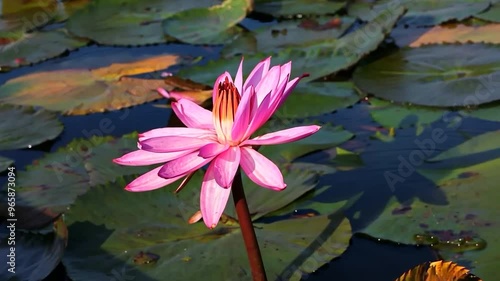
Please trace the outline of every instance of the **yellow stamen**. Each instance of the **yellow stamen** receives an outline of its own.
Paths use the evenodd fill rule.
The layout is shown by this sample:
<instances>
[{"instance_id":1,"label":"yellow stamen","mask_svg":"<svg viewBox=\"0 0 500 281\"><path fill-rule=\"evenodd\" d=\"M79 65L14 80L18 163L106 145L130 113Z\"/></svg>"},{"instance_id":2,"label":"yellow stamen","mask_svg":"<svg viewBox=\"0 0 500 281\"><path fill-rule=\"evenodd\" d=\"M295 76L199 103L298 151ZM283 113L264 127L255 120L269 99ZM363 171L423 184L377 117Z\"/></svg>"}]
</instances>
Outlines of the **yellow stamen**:
<instances>
[{"instance_id":1,"label":"yellow stamen","mask_svg":"<svg viewBox=\"0 0 500 281\"><path fill-rule=\"evenodd\" d=\"M230 142L231 140L231 133L234 120L238 106L240 102L240 95L237 89L233 83L229 81L227 76L223 82L219 83L218 92L214 101L213 114L214 122L219 141Z\"/></svg>"}]
</instances>

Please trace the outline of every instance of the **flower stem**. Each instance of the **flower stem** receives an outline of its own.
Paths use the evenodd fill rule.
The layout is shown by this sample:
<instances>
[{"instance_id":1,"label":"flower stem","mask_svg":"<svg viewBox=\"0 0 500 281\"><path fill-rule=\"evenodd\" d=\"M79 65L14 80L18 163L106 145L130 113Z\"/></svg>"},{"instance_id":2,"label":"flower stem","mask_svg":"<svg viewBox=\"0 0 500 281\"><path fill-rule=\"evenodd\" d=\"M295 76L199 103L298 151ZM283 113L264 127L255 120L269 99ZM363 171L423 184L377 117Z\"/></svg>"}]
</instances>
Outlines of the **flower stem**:
<instances>
[{"instance_id":1,"label":"flower stem","mask_svg":"<svg viewBox=\"0 0 500 281\"><path fill-rule=\"evenodd\" d=\"M260 250L254 229L248 207L244 192L240 170L238 170L232 185L232 192L236 210L245 245L254 281L267 281L265 270Z\"/></svg>"}]
</instances>

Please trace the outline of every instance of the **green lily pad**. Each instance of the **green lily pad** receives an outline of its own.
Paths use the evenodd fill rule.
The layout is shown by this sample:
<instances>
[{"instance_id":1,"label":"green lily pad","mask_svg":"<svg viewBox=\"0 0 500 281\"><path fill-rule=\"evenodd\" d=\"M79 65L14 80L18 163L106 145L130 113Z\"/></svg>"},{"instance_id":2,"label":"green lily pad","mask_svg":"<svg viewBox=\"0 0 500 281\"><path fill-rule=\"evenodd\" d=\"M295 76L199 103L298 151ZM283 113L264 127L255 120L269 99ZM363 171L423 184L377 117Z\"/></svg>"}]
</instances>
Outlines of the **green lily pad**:
<instances>
[{"instance_id":1,"label":"green lily pad","mask_svg":"<svg viewBox=\"0 0 500 281\"><path fill-rule=\"evenodd\" d=\"M454 158L472 155L480 153L489 152L500 149L499 142L500 144L500 131L494 131L479 135L470 139L463 143L449 149L432 158L425 160L431 162L448 160Z\"/></svg>"},{"instance_id":2,"label":"green lily pad","mask_svg":"<svg viewBox=\"0 0 500 281\"><path fill-rule=\"evenodd\" d=\"M500 91L495 91L494 82L494 77L500 75L500 57L500 47L496 45L480 44L470 44L466 45L430 45L418 48L404 48L396 53L378 60L370 64L357 68L353 76L354 83L362 90L373 94L377 97L397 102L439 107L478 105L500 99Z\"/></svg>"},{"instance_id":3,"label":"green lily pad","mask_svg":"<svg viewBox=\"0 0 500 281\"><path fill-rule=\"evenodd\" d=\"M481 19L493 22L500 22L500 2L498 1L495 3L493 2L488 10L482 13L474 15L476 16L474 17Z\"/></svg>"},{"instance_id":4,"label":"green lily pad","mask_svg":"<svg viewBox=\"0 0 500 281\"><path fill-rule=\"evenodd\" d=\"M319 15L334 14L345 6L345 2L338 2L326 0L318 0L313 2L306 0L256 0L254 10L258 12L272 15L276 17L290 16L303 15Z\"/></svg>"},{"instance_id":5,"label":"green lily pad","mask_svg":"<svg viewBox=\"0 0 500 281\"><path fill-rule=\"evenodd\" d=\"M0 275L1 280L12 281L37 281L46 278L60 262L63 255L67 240L67 229L61 219L55 223L56 230L48 234L44 234L16 231L15 240L8 240L9 232L4 232L5 226L2 226L2 232L0 235L0 254L4 257L4 261L0 267L1 270ZM15 274L8 270L12 267L8 264L13 247L15 250L14 266ZM8 241L15 241L15 245L10 243Z\"/></svg>"},{"instance_id":6,"label":"green lily pad","mask_svg":"<svg viewBox=\"0 0 500 281\"><path fill-rule=\"evenodd\" d=\"M120 180L114 185L98 187L79 198L67 213L66 217L71 235L63 262L72 280L103 280L117 275L123 278L143 280L161 280L170 275L173 280L252 280L239 227L231 223L221 223L213 230L207 229L203 223L187 224L187 218L191 215L178 205L189 204L167 189L160 189L149 192L137 193L126 192L121 188L127 181ZM285 220L267 224L256 224L256 230L269 279L274 280L280 277L290 280L299 280L303 272L311 272L342 253L348 245L351 233L349 222L338 212L328 216L321 216L305 219ZM198 193L201 182L201 174L197 173L179 196L184 192L190 190ZM84 239L90 236L94 239Z\"/></svg>"},{"instance_id":7,"label":"green lily pad","mask_svg":"<svg viewBox=\"0 0 500 281\"><path fill-rule=\"evenodd\" d=\"M0 173L6 171L7 169L7 168L11 167L14 162L13 160L5 157L0 156Z\"/></svg>"},{"instance_id":8,"label":"green lily pad","mask_svg":"<svg viewBox=\"0 0 500 281\"><path fill-rule=\"evenodd\" d=\"M463 111L464 114L470 117L472 117L485 120L497 122L500 122L500 114L498 114L498 107L497 103L492 105L485 105L478 108L475 108L469 111Z\"/></svg>"},{"instance_id":9,"label":"green lily pad","mask_svg":"<svg viewBox=\"0 0 500 281\"><path fill-rule=\"evenodd\" d=\"M389 202L382 214L370 225L362 231L373 236L402 243L411 243L432 244L444 259L453 261L469 268L476 274L487 280L494 278L497 274L497 265L496 260L500 259L499 251L500 241L498 237L499 214L497 203L500 197L497 184L500 180L498 169L500 165L500 158L495 158L481 163L453 169L435 169L418 170L418 172L436 185L436 194L435 198L444 197L446 201L435 205L417 200L406 202L399 202L395 199ZM486 134L475 138L434 158L441 159L457 156L461 157L471 155L466 149L471 147L475 144L482 147L492 146L492 142L488 139Z\"/></svg>"},{"instance_id":10,"label":"green lily pad","mask_svg":"<svg viewBox=\"0 0 500 281\"><path fill-rule=\"evenodd\" d=\"M323 40L340 37L354 22L354 18L344 17L340 17L323 17L316 19L312 19L290 20L279 22L273 25L262 27L254 31L245 33L232 42L225 45L221 52L222 57L229 57L239 54L243 54L246 56L260 52L275 52L278 50L289 47L297 47L301 45L309 44Z\"/></svg>"},{"instance_id":11,"label":"green lily pad","mask_svg":"<svg viewBox=\"0 0 500 281\"><path fill-rule=\"evenodd\" d=\"M27 33L22 32L12 33L11 42L5 45L0 44L0 51L2 55L0 58L0 65L4 66L15 67L40 62L60 55L65 52L74 50L84 46L90 42L87 39L77 38L68 35L66 31L59 28L58 30Z\"/></svg>"},{"instance_id":12,"label":"green lily pad","mask_svg":"<svg viewBox=\"0 0 500 281\"><path fill-rule=\"evenodd\" d=\"M193 44L222 44L231 41L242 29L235 26L245 18L247 13L251 8L249 0L225 0L221 4L207 8L198 8L182 11L164 20L162 24L164 33L183 42Z\"/></svg>"},{"instance_id":13,"label":"green lily pad","mask_svg":"<svg viewBox=\"0 0 500 281\"><path fill-rule=\"evenodd\" d=\"M115 180L118 176L148 172L149 167L125 167L113 164L112 159L120 156L125 153L137 149L137 134L129 134L117 140L110 137L92 137L88 139L81 139L75 140L63 148L54 153L50 153L30 166L24 171L19 171L16 183L16 207L26 209L16 213L20 222L25 215L31 217L34 213L43 217L37 222L37 226L42 225L55 216L65 211L68 206L80 195L85 193L94 186ZM1 195L2 201L6 201L5 189ZM32 228L29 223L25 228Z\"/></svg>"},{"instance_id":14,"label":"green lily pad","mask_svg":"<svg viewBox=\"0 0 500 281\"><path fill-rule=\"evenodd\" d=\"M350 7L349 15L353 16L357 16L363 20L371 20L378 11L390 7L406 6L409 9L407 13L397 24L423 26L433 26L451 20L455 20L460 21L477 14L488 8L490 0L442 0L438 1L430 0L423 0L419 1L407 0L398 1L390 0L383 0L375 3L375 5L366 3L358 3ZM366 9L371 6L371 10Z\"/></svg>"},{"instance_id":15,"label":"green lily pad","mask_svg":"<svg viewBox=\"0 0 500 281\"><path fill-rule=\"evenodd\" d=\"M371 117L378 123L387 128L406 128L414 126L416 127L416 135L419 135L427 127L432 123L442 118L445 111L440 109L417 106L400 105L375 98L370 99L371 106L369 107Z\"/></svg>"},{"instance_id":16,"label":"green lily pad","mask_svg":"<svg viewBox=\"0 0 500 281\"><path fill-rule=\"evenodd\" d=\"M311 83L299 83L297 87L281 107L276 113L276 118L302 118L316 116L334 111L355 104L359 99L359 97L354 90L352 82L313 82Z\"/></svg>"},{"instance_id":17,"label":"green lily pad","mask_svg":"<svg viewBox=\"0 0 500 281\"><path fill-rule=\"evenodd\" d=\"M183 1L179 3L175 1L149 0L98 0L92 2L69 17L67 24L68 30L77 36L89 38L101 44L114 45L141 45L159 43L171 41L163 32L162 25L163 20L179 12L191 9L198 8L209 7L217 4L219 2L213 0L191 1Z\"/></svg>"},{"instance_id":18,"label":"green lily pad","mask_svg":"<svg viewBox=\"0 0 500 281\"><path fill-rule=\"evenodd\" d=\"M43 110L35 110L32 108L7 105L0 105L0 119L4 121L0 124L0 150L9 150L25 148L36 145L55 138L63 131L63 124L58 120L56 115L50 112Z\"/></svg>"},{"instance_id":19,"label":"green lily pad","mask_svg":"<svg viewBox=\"0 0 500 281\"><path fill-rule=\"evenodd\" d=\"M96 112L102 112L108 110L115 110L144 103L158 99L162 97L155 89L161 87L171 90L161 79L144 79L125 77L129 75L135 75L164 69L184 60L174 55L161 55L125 64L113 64L109 66L91 70L85 69L71 69L43 72L38 72L18 77L7 81L4 85L0 86L0 102L18 105L25 105L40 106L49 110L60 111L69 115L81 115Z\"/></svg>"},{"instance_id":20,"label":"green lily pad","mask_svg":"<svg viewBox=\"0 0 500 281\"><path fill-rule=\"evenodd\" d=\"M9 38L12 33L25 32L48 24L54 17L57 13L57 0L41 0L39 1L6 1L2 3L0 23L0 41L9 41Z\"/></svg>"},{"instance_id":21,"label":"green lily pad","mask_svg":"<svg viewBox=\"0 0 500 281\"><path fill-rule=\"evenodd\" d=\"M309 77L302 79L302 83L314 80L350 67L356 63L367 54L376 49L390 31L397 20L404 12L403 8L398 9L382 11L379 16L374 21L367 24L355 31L346 35L339 39L332 39L309 45L305 45L295 49L291 48L278 51L273 57L272 64L281 64L289 61L293 61L292 73L291 77L299 76L305 73L309 73ZM227 59L220 59L216 61L211 61L205 65L185 68L178 72L179 76L212 86L217 76L226 71L235 74L241 58L239 57ZM264 54L260 53L255 55L245 56L244 73L248 74L255 65L270 54Z\"/></svg>"}]
</instances>

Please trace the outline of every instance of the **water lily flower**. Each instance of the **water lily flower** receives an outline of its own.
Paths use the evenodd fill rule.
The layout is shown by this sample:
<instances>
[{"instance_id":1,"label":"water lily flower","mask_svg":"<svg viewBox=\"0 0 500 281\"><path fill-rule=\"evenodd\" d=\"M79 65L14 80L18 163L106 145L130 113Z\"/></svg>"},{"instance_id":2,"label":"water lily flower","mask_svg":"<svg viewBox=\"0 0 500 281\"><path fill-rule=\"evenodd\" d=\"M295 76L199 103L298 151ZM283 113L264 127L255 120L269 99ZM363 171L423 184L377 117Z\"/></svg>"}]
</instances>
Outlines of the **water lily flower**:
<instances>
[{"instance_id":1,"label":"water lily flower","mask_svg":"<svg viewBox=\"0 0 500 281\"><path fill-rule=\"evenodd\" d=\"M142 175L127 185L126 190L136 192L147 191L163 187L189 175L206 165L209 164L203 179L200 196L200 208L202 217L207 227L214 228L222 215L229 197L233 180L239 167L256 184L265 188L278 191L285 189L286 185L280 170L274 163L255 150L255 146L282 144L302 139L317 132L321 127L314 125L296 127L274 132L251 138L255 131L265 124L273 114L283 103L303 76L290 80L291 62L281 65L270 67L271 58L269 57L256 65L244 82L242 73L243 59L241 61L234 80L227 71L216 79L213 90L213 112L207 110L187 99L180 99L172 103L172 109L186 127L179 128L173 127L154 129L139 135L138 149L114 160L115 163L133 166L164 163L162 165Z\"/></svg>"}]
</instances>

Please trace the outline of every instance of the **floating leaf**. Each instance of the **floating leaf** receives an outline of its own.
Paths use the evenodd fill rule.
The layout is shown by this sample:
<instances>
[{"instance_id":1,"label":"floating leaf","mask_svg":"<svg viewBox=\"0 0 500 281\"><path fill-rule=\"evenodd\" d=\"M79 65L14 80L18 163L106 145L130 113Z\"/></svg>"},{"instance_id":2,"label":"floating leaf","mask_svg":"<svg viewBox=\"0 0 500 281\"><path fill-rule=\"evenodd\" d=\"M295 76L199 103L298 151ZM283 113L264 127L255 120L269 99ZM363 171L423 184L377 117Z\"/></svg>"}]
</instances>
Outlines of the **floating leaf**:
<instances>
[{"instance_id":1,"label":"floating leaf","mask_svg":"<svg viewBox=\"0 0 500 281\"><path fill-rule=\"evenodd\" d=\"M394 281L438 281L442 280L453 281L463 281L468 280L483 281L470 274L468 269L464 267L460 266L455 263L448 261L436 261L434 262L427 262L419 265L406 272Z\"/></svg>"},{"instance_id":2,"label":"floating leaf","mask_svg":"<svg viewBox=\"0 0 500 281\"><path fill-rule=\"evenodd\" d=\"M421 1L407 0L398 1L390 0L377 1L368 11L369 4L362 4L354 5L348 14L352 16L357 16L362 19L368 21L372 19L377 12L382 9L395 8L405 5L408 9L407 14L397 23L402 25L433 26L451 20L455 20L460 21L477 14L488 8L490 0L442 0L438 1L432 0L419 0Z\"/></svg>"},{"instance_id":3,"label":"floating leaf","mask_svg":"<svg viewBox=\"0 0 500 281\"><path fill-rule=\"evenodd\" d=\"M0 173L3 172L14 163L14 161L8 158L0 156Z\"/></svg>"},{"instance_id":4,"label":"floating leaf","mask_svg":"<svg viewBox=\"0 0 500 281\"><path fill-rule=\"evenodd\" d=\"M431 45L418 48L404 48L396 53L378 60L370 64L357 68L354 74L353 79L357 87L378 97L393 101L431 106L466 106L482 104L500 99L500 91L496 91L494 77L500 75L500 47L495 45L479 44L470 44L466 45Z\"/></svg>"},{"instance_id":5,"label":"floating leaf","mask_svg":"<svg viewBox=\"0 0 500 281\"><path fill-rule=\"evenodd\" d=\"M479 26L472 26L461 24L456 25L442 26L436 26L430 29L413 41L414 36L408 29L395 29L391 36L391 37L395 39L399 46L419 47L423 45L430 44L455 43L467 43L471 42L476 43L485 43L500 44L500 38L496 35L500 33L500 24L490 24ZM408 41L412 41L412 42L405 43Z\"/></svg>"},{"instance_id":6,"label":"floating leaf","mask_svg":"<svg viewBox=\"0 0 500 281\"><path fill-rule=\"evenodd\" d=\"M322 40L340 37L354 22L354 18L345 17L341 18L337 17L323 17L316 19L286 20L270 26L262 27L254 31L243 34L231 43L225 45L220 54L224 57L228 57L239 54L243 54L246 56L260 52L275 52L278 50L289 47L297 47L301 45L313 44Z\"/></svg>"},{"instance_id":7,"label":"floating leaf","mask_svg":"<svg viewBox=\"0 0 500 281\"><path fill-rule=\"evenodd\" d=\"M1 280L10 280L37 281L46 278L59 263L63 255L68 235L67 237L66 224L60 219L54 223L54 232L48 234L44 234L16 231L14 240L8 239L10 233L4 230L10 230L3 225L0 237L0 253L2 257L6 257L0 267L0 276ZM14 264L9 264L11 254L14 255ZM9 271L10 267L14 267L15 274ZM15 241L15 244L9 243L9 241ZM14 253L10 250L14 248ZM7 221L7 226L10 224Z\"/></svg>"},{"instance_id":8,"label":"floating leaf","mask_svg":"<svg viewBox=\"0 0 500 281\"><path fill-rule=\"evenodd\" d=\"M500 196L497 184L500 180L498 169L500 165L500 158L494 159L494 155L490 159L481 163L453 169L442 169L436 168L417 171L437 186L432 195L433 203L425 202L416 199L411 201L402 202L392 199L378 218L362 231L373 236L401 243L427 244L438 250L442 257L472 269L477 274L488 280L497 276L497 265L496 260L500 259L498 233L500 213L496 207ZM448 158L456 155L463 157L471 154L463 150L472 145L464 144L462 149L452 148L450 152L444 152L445 157L438 155L435 159ZM482 137L480 144L473 140L468 141L481 147L492 145L486 137ZM398 181L402 179L401 175L393 174L390 179Z\"/></svg>"},{"instance_id":9,"label":"floating leaf","mask_svg":"<svg viewBox=\"0 0 500 281\"><path fill-rule=\"evenodd\" d=\"M293 67L291 77L299 76L305 73L309 73L309 77L302 79L304 83L339 71L347 68L356 63L367 54L376 49L390 31L397 20L404 12L404 9L400 7L399 9L382 11L378 17L372 22L365 25L354 32L348 34L339 39L334 39L318 42L314 44L295 49L289 48L280 51L273 56L273 64L282 64L287 62L293 60ZM210 62L206 65L187 68L180 71L177 75L202 83L210 85L215 81L216 77L225 71L235 74L240 61L241 57L236 57L229 59L222 59ZM260 53L255 55L245 56L244 73L249 73L256 64L269 55Z\"/></svg>"},{"instance_id":10,"label":"floating leaf","mask_svg":"<svg viewBox=\"0 0 500 281\"><path fill-rule=\"evenodd\" d=\"M299 83L295 90L287 99L280 109L276 113L277 118L301 118L313 116L316 116L334 111L352 105L358 101L359 97L353 89L353 84L349 82L315 82L311 83Z\"/></svg>"},{"instance_id":11,"label":"floating leaf","mask_svg":"<svg viewBox=\"0 0 500 281\"><path fill-rule=\"evenodd\" d=\"M494 131L479 135L470 139L465 142L451 148L446 151L441 153L435 157L425 160L430 162L443 161L449 159L454 158L472 155L480 153L491 152L500 149L499 145L500 141L500 131Z\"/></svg>"},{"instance_id":12,"label":"floating leaf","mask_svg":"<svg viewBox=\"0 0 500 281\"><path fill-rule=\"evenodd\" d=\"M38 1L3 1L1 8L0 29L0 38L2 39L9 38L11 33L24 32L43 26L49 23L57 13L57 0L40 0Z\"/></svg>"},{"instance_id":13,"label":"floating leaf","mask_svg":"<svg viewBox=\"0 0 500 281\"><path fill-rule=\"evenodd\" d=\"M493 2L488 10L482 13L474 15L476 16L474 17L481 19L493 22L500 22L500 2L498 1L494 2Z\"/></svg>"},{"instance_id":14,"label":"floating leaf","mask_svg":"<svg viewBox=\"0 0 500 281\"><path fill-rule=\"evenodd\" d=\"M140 45L166 42L171 40L163 33L162 24L163 20L179 12L195 8L209 7L218 3L218 1L212 0L186 1L134 0L100 0L92 2L84 8L77 11L68 19L67 26L68 30L78 36L89 38L101 44L116 45Z\"/></svg>"},{"instance_id":15,"label":"floating leaf","mask_svg":"<svg viewBox=\"0 0 500 281\"><path fill-rule=\"evenodd\" d=\"M182 11L163 21L162 25L164 33L183 42L193 44L222 44L232 40L241 30L235 26L245 18L247 13L251 8L248 0L224 0L221 4L207 8L198 8Z\"/></svg>"},{"instance_id":16,"label":"floating leaf","mask_svg":"<svg viewBox=\"0 0 500 281\"><path fill-rule=\"evenodd\" d=\"M42 110L35 110L31 108L16 106L4 105L0 105L0 118L2 122L0 126L0 150L10 150L24 148L36 145L55 138L62 132L63 126L55 114Z\"/></svg>"},{"instance_id":17,"label":"floating leaf","mask_svg":"<svg viewBox=\"0 0 500 281\"><path fill-rule=\"evenodd\" d=\"M26 228L32 228L28 219L34 214L42 216L37 223L42 225L53 217L66 210L67 206L73 203L77 196L85 193L93 186L112 181L117 177L125 175L143 173L150 169L146 167L125 167L113 164L112 159L120 156L125 153L137 149L137 134L130 134L118 139L114 139L110 137L92 137L88 139L75 140L63 148L54 153L50 153L30 166L24 171L19 172L16 184L16 214L20 223L26 221ZM5 189L1 201L6 201ZM17 210L17 208L24 208L24 210Z\"/></svg>"},{"instance_id":18,"label":"floating leaf","mask_svg":"<svg viewBox=\"0 0 500 281\"><path fill-rule=\"evenodd\" d=\"M122 180L113 185L98 187L79 198L66 215L71 235L63 262L72 280L104 280L119 272L125 277L141 280L152 279L161 279L167 276L175 276L175 280L199 280L208 277L215 280L251 280L251 275L239 227L229 222L221 223L213 230L208 229L203 223L188 224L187 219L191 214L186 212L185 205L190 205L192 201L184 201L165 188L149 192L137 193L126 192L121 188L129 180ZM255 228L266 267L268 278L273 279L300 280L302 273L311 272L342 253L348 245L351 233L349 222L338 212L328 216L321 216L303 219L284 220L268 224L256 224ZM199 193L201 182L201 176L198 172L179 196L188 191ZM191 206L194 211L199 206ZM90 236L94 239L83 239Z\"/></svg>"},{"instance_id":19,"label":"floating leaf","mask_svg":"<svg viewBox=\"0 0 500 281\"><path fill-rule=\"evenodd\" d=\"M500 122L500 114L498 114L498 105L494 104L492 105L485 105L478 108L476 108L470 111L465 112L466 115L472 117L490 121Z\"/></svg>"},{"instance_id":20,"label":"floating leaf","mask_svg":"<svg viewBox=\"0 0 500 281\"><path fill-rule=\"evenodd\" d=\"M119 64L92 70L82 69L71 69L34 73L12 79L0 87L0 101L11 104L40 106L50 110L59 111L69 115L79 115L110 110L115 110L144 103L162 98L155 90L160 87L165 87L163 80L142 79L126 77L123 75L133 75L163 69L182 61L179 57L171 55L162 55L126 64Z\"/></svg>"},{"instance_id":21,"label":"floating leaf","mask_svg":"<svg viewBox=\"0 0 500 281\"><path fill-rule=\"evenodd\" d=\"M305 15L319 15L334 14L345 6L345 2L337 2L326 0L317 0L313 2L306 0L256 0L254 10L257 12L264 13L272 15L276 17L288 16Z\"/></svg>"},{"instance_id":22,"label":"floating leaf","mask_svg":"<svg viewBox=\"0 0 500 281\"><path fill-rule=\"evenodd\" d=\"M419 106L415 106L401 105L382 100L375 98L370 99L371 106L369 107L371 117L378 123L387 128L406 128L416 126L418 135L422 132L425 127L443 117L444 110Z\"/></svg>"},{"instance_id":23,"label":"floating leaf","mask_svg":"<svg viewBox=\"0 0 500 281\"><path fill-rule=\"evenodd\" d=\"M14 67L35 63L55 57L65 52L73 50L87 45L89 41L86 39L77 38L70 36L63 30L59 29L59 30L35 32L31 33L16 33L10 38L14 41L4 45L0 45L0 51L2 55L0 58L0 65Z\"/></svg>"}]
</instances>

